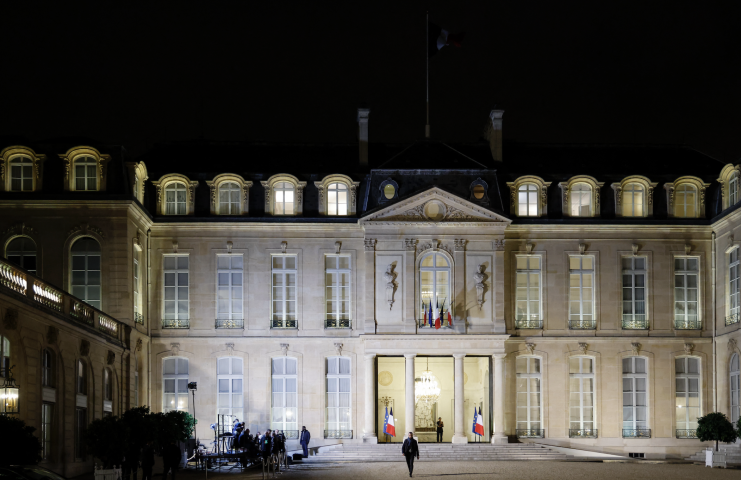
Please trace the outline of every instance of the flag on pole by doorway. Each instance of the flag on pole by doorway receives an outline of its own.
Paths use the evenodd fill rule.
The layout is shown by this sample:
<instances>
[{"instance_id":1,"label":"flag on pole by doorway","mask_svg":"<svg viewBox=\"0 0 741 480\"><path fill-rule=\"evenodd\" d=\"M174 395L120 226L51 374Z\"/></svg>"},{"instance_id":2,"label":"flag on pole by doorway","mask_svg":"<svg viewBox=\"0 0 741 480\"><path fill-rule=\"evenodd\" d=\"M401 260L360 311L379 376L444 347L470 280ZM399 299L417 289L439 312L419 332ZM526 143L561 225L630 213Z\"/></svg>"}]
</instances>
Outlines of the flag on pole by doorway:
<instances>
[{"instance_id":1,"label":"flag on pole by doorway","mask_svg":"<svg viewBox=\"0 0 741 480\"><path fill-rule=\"evenodd\" d=\"M384 425L384 433L393 437L395 437L395 428L393 414L393 406L389 414L388 407L386 409L386 413Z\"/></svg>"},{"instance_id":2,"label":"flag on pole by doorway","mask_svg":"<svg viewBox=\"0 0 741 480\"><path fill-rule=\"evenodd\" d=\"M457 47L460 47L466 33L460 33L456 34L450 33L439 26L428 22L428 56L431 57L444 47L448 45L453 45Z\"/></svg>"},{"instance_id":3,"label":"flag on pole by doorway","mask_svg":"<svg viewBox=\"0 0 741 480\"><path fill-rule=\"evenodd\" d=\"M484 429L482 417L481 412L480 406L477 414L476 408L474 408L474 417L472 433L480 436L484 436Z\"/></svg>"}]
</instances>

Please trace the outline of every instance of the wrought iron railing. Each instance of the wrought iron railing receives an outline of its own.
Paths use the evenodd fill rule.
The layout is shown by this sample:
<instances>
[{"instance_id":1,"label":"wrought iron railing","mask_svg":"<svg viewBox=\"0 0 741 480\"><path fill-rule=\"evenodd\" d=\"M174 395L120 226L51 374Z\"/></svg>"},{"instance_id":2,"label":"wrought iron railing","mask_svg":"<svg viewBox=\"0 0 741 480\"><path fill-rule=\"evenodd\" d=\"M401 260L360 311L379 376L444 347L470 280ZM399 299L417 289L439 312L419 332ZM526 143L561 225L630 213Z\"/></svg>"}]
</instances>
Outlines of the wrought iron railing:
<instances>
[{"instance_id":1,"label":"wrought iron railing","mask_svg":"<svg viewBox=\"0 0 741 480\"><path fill-rule=\"evenodd\" d=\"M515 327L518 329L543 329L543 320L540 318L516 318L515 321Z\"/></svg>"},{"instance_id":2,"label":"wrought iron railing","mask_svg":"<svg viewBox=\"0 0 741 480\"><path fill-rule=\"evenodd\" d=\"M544 430L540 429L516 429L516 434L518 438L544 438Z\"/></svg>"},{"instance_id":3,"label":"wrought iron railing","mask_svg":"<svg viewBox=\"0 0 741 480\"><path fill-rule=\"evenodd\" d=\"M678 330L702 330L702 323L700 319L674 319L674 328Z\"/></svg>"},{"instance_id":4,"label":"wrought iron railing","mask_svg":"<svg viewBox=\"0 0 741 480\"><path fill-rule=\"evenodd\" d=\"M622 438L651 438L651 429L622 429Z\"/></svg>"},{"instance_id":5,"label":"wrought iron railing","mask_svg":"<svg viewBox=\"0 0 741 480\"><path fill-rule=\"evenodd\" d=\"M353 430L324 430L324 439L353 439Z\"/></svg>"},{"instance_id":6,"label":"wrought iron railing","mask_svg":"<svg viewBox=\"0 0 741 480\"><path fill-rule=\"evenodd\" d=\"M271 328L276 329L283 328L290 329L297 328L297 320L277 320L273 319L275 320L271 320Z\"/></svg>"},{"instance_id":7,"label":"wrought iron railing","mask_svg":"<svg viewBox=\"0 0 741 480\"><path fill-rule=\"evenodd\" d=\"M286 439L298 439L299 437L299 431L297 430L283 430L277 429L285 435Z\"/></svg>"},{"instance_id":8,"label":"wrought iron railing","mask_svg":"<svg viewBox=\"0 0 741 480\"><path fill-rule=\"evenodd\" d=\"M162 319L162 329L187 329L190 327L189 322L189 318L181 318L177 319Z\"/></svg>"},{"instance_id":9,"label":"wrought iron railing","mask_svg":"<svg viewBox=\"0 0 741 480\"><path fill-rule=\"evenodd\" d=\"M569 438L598 438L598 429L569 429Z\"/></svg>"},{"instance_id":10,"label":"wrought iron railing","mask_svg":"<svg viewBox=\"0 0 741 480\"><path fill-rule=\"evenodd\" d=\"M596 330L596 320L569 320L569 329L574 330Z\"/></svg>"},{"instance_id":11,"label":"wrought iron railing","mask_svg":"<svg viewBox=\"0 0 741 480\"><path fill-rule=\"evenodd\" d=\"M624 314L622 320L622 329L627 330L649 330L649 321L643 316L645 318L638 318L638 316L628 315Z\"/></svg>"},{"instance_id":12,"label":"wrought iron railing","mask_svg":"<svg viewBox=\"0 0 741 480\"><path fill-rule=\"evenodd\" d=\"M741 316L737 313L725 317L725 324L726 326L735 324L739 323L740 317Z\"/></svg>"},{"instance_id":13,"label":"wrought iron railing","mask_svg":"<svg viewBox=\"0 0 741 480\"><path fill-rule=\"evenodd\" d=\"M324 325L325 329L351 329L351 319L325 319Z\"/></svg>"},{"instance_id":14,"label":"wrought iron railing","mask_svg":"<svg viewBox=\"0 0 741 480\"><path fill-rule=\"evenodd\" d=\"M697 430L695 429L676 429L676 438L679 439L696 439L697 437Z\"/></svg>"},{"instance_id":15,"label":"wrought iron railing","mask_svg":"<svg viewBox=\"0 0 741 480\"><path fill-rule=\"evenodd\" d=\"M135 323L137 323L143 325L144 323L144 318L142 314L138 312L135 312L134 317Z\"/></svg>"},{"instance_id":16,"label":"wrought iron railing","mask_svg":"<svg viewBox=\"0 0 741 480\"><path fill-rule=\"evenodd\" d=\"M215 324L215 328L220 329L244 329L244 319L216 319Z\"/></svg>"}]
</instances>

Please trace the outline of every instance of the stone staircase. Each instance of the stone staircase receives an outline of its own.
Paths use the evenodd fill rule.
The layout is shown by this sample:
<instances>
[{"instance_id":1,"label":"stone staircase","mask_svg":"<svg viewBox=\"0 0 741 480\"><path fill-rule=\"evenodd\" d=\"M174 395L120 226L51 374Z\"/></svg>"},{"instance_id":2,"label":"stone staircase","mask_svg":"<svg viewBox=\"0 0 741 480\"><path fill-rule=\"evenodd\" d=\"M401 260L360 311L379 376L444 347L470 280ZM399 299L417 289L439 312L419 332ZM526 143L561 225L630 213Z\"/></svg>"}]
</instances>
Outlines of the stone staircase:
<instances>
[{"instance_id":1,"label":"stone staircase","mask_svg":"<svg viewBox=\"0 0 741 480\"><path fill-rule=\"evenodd\" d=\"M466 461L551 460L566 460L568 456L544 446L523 443L519 444L494 445L488 444L468 444L458 445L442 444L419 444L420 458L425 461ZM403 462L404 458L401 453L401 444L343 444L320 448L316 454L304 460L311 462L335 462L339 461L352 462Z\"/></svg>"},{"instance_id":2,"label":"stone staircase","mask_svg":"<svg viewBox=\"0 0 741 480\"><path fill-rule=\"evenodd\" d=\"M723 453L726 455L725 459L727 464L741 464L741 445L735 444L719 444L719 453ZM696 462L705 463L705 454L706 448L685 459L686 460Z\"/></svg>"}]
</instances>

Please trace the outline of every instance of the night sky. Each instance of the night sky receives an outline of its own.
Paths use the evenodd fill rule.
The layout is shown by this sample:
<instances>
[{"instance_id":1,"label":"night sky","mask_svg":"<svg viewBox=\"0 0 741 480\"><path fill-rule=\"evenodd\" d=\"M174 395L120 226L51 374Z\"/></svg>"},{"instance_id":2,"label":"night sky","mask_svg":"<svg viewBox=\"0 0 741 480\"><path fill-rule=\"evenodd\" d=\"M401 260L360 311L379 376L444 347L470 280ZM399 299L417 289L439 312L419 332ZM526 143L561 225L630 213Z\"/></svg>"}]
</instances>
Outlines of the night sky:
<instances>
[{"instance_id":1,"label":"night sky","mask_svg":"<svg viewBox=\"0 0 741 480\"><path fill-rule=\"evenodd\" d=\"M467 142L480 139L491 108L504 108L504 139L531 142L637 144L687 144L731 163L741 158L741 107L740 2L601 1L580 3L558 2L301 2L213 1L200 3L124 2L5 2L0 7L0 53L2 60L2 101L0 105L0 135L22 135L33 141L74 135L127 146L134 156L155 142L194 139L296 142L356 142L356 107L370 106L370 141L409 142L423 137L425 120L425 9L429 7L431 21L453 31L467 32L462 48L447 47L429 62L432 139Z\"/></svg>"}]
</instances>

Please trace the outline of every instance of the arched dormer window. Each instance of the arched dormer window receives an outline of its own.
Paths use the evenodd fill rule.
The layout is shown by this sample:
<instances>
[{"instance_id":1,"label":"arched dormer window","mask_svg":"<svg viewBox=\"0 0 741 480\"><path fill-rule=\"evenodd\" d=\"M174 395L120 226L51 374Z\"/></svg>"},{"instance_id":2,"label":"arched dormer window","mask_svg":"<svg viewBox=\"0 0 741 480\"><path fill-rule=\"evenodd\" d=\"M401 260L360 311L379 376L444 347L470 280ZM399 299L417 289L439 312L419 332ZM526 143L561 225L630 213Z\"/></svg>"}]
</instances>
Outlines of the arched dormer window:
<instances>
[{"instance_id":1,"label":"arched dormer window","mask_svg":"<svg viewBox=\"0 0 741 480\"><path fill-rule=\"evenodd\" d=\"M147 168L144 162L129 162L126 164L129 170L130 185L132 193L139 202L143 204L144 200L144 189L146 180L149 178Z\"/></svg>"},{"instance_id":2,"label":"arched dormer window","mask_svg":"<svg viewBox=\"0 0 741 480\"><path fill-rule=\"evenodd\" d=\"M96 149L92 147L82 146L71 148L71 149L59 157L65 162L65 191L106 191L107 164L112 158L108 155L103 155Z\"/></svg>"},{"instance_id":3,"label":"arched dormer window","mask_svg":"<svg viewBox=\"0 0 741 480\"><path fill-rule=\"evenodd\" d=\"M506 182L510 188L511 196L510 213L522 217L539 217L547 215L547 189L551 184L551 182L545 182L542 178L535 176L527 176L518 178L515 182Z\"/></svg>"},{"instance_id":4,"label":"arched dormer window","mask_svg":"<svg viewBox=\"0 0 741 480\"><path fill-rule=\"evenodd\" d=\"M673 182L665 183L664 187L667 194L668 216L671 218L705 218L705 193L706 189L710 184L704 182L699 178L686 176L688 177L681 177Z\"/></svg>"},{"instance_id":5,"label":"arched dormer window","mask_svg":"<svg viewBox=\"0 0 741 480\"><path fill-rule=\"evenodd\" d=\"M303 212L303 190L306 185L306 181L300 181L294 176L287 174L278 174L271 177L266 181L262 181L261 183L265 190L265 212L272 215L279 216L288 216L301 215Z\"/></svg>"},{"instance_id":6,"label":"arched dormer window","mask_svg":"<svg viewBox=\"0 0 741 480\"><path fill-rule=\"evenodd\" d=\"M563 212L565 216L574 217L596 217L600 216L600 190L605 182L598 182L593 177L587 176L578 176L572 178L568 181L559 183L563 193Z\"/></svg>"},{"instance_id":7,"label":"arched dormer window","mask_svg":"<svg viewBox=\"0 0 741 480\"><path fill-rule=\"evenodd\" d=\"M41 172L43 161L47 158L43 155L37 155L34 151L29 148L20 146L11 146L0 151L0 191L15 192L29 192L41 190Z\"/></svg>"},{"instance_id":8,"label":"arched dormer window","mask_svg":"<svg viewBox=\"0 0 741 480\"><path fill-rule=\"evenodd\" d=\"M477 203L484 206L488 206L490 202L488 195L488 183L479 177L469 186L470 191L470 195L469 200L472 202Z\"/></svg>"},{"instance_id":9,"label":"arched dormer window","mask_svg":"<svg viewBox=\"0 0 741 480\"><path fill-rule=\"evenodd\" d=\"M397 182L390 178L388 178L382 182L379 187L378 199L378 203L382 204L396 200L399 198L399 187Z\"/></svg>"},{"instance_id":10,"label":"arched dormer window","mask_svg":"<svg viewBox=\"0 0 741 480\"><path fill-rule=\"evenodd\" d=\"M5 257L11 262L27 270L36 276L37 270L37 251L35 242L30 237L20 236L12 239L7 245L5 253Z\"/></svg>"},{"instance_id":11,"label":"arched dormer window","mask_svg":"<svg viewBox=\"0 0 741 480\"><path fill-rule=\"evenodd\" d=\"M330 175L321 180L314 183L319 192L319 215L340 216L354 215L356 212L356 193L360 182L354 182L351 178L344 175Z\"/></svg>"},{"instance_id":12,"label":"arched dormer window","mask_svg":"<svg viewBox=\"0 0 741 480\"><path fill-rule=\"evenodd\" d=\"M249 211L249 190L253 183L250 181L245 181L241 176L233 174L222 174L217 176L212 180L206 182L210 189L211 199L210 214L227 215L246 215Z\"/></svg>"},{"instance_id":13,"label":"arched dormer window","mask_svg":"<svg viewBox=\"0 0 741 480\"><path fill-rule=\"evenodd\" d=\"M422 255L419 261L418 269L419 273L419 298L418 302L419 308L418 318L420 327L430 327L430 308L432 308L432 317L437 317L438 313L443 317L441 322L442 326L449 326L447 320L447 311L452 313L451 306L453 302L452 293L452 278L451 271L452 263L451 259L440 251L434 251ZM432 327L434 328L436 318L432 318ZM426 313L427 323L424 323Z\"/></svg>"},{"instance_id":14,"label":"arched dormer window","mask_svg":"<svg viewBox=\"0 0 741 480\"><path fill-rule=\"evenodd\" d=\"M194 210L194 201L195 189L198 185L198 181L192 181L185 176L180 174L168 174L163 176L157 181L151 181L156 188L157 204L157 212L162 215L192 215Z\"/></svg>"},{"instance_id":15,"label":"arched dormer window","mask_svg":"<svg viewBox=\"0 0 741 480\"><path fill-rule=\"evenodd\" d=\"M653 191L657 184L642 176L631 176L611 185L614 190L616 210L615 212L617 217L649 217L653 216Z\"/></svg>"},{"instance_id":16,"label":"arched dormer window","mask_svg":"<svg viewBox=\"0 0 741 480\"><path fill-rule=\"evenodd\" d=\"M734 206L739 200L739 177L741 173L741 165L737 165L727 164L722 170L718 179L716 180L721 184L722 207L724 209Z\"/></svg>"}]
</instances>

